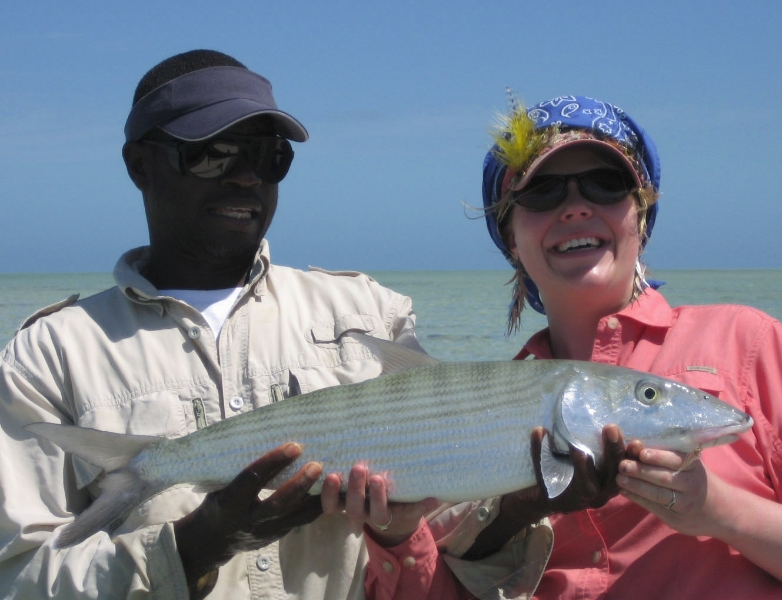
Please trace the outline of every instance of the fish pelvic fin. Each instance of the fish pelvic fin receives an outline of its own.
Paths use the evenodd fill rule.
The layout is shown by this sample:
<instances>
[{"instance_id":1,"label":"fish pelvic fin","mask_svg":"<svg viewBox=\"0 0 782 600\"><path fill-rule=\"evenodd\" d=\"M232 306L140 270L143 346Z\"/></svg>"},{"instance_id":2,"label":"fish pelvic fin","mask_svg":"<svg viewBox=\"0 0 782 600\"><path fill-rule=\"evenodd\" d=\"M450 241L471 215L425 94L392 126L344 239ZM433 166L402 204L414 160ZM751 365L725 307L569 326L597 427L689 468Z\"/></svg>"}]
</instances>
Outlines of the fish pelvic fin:
<instances>
[{"instance_id":1,"label":"fish pelvic fin","mask_svg":"<svg viewBox=\"0 0 782 600\"><path fill-rule=\"evenodd\" d=\"M160 441L160 437L131 435L101 431L77 426L41 422L28 425L24 428L37 436L52 442L65 451L73 454L93 465L103 469L108 473L126 467L137 454L153 443Z\"/></svg>"},{"instance_id":2,"label":"fish pelvic fin","mask_svg":"<svg viewBox=\"0 0 782 600\"><path fill-rule=\"evenodd\" d=\"M574 467L572 462L568 455L561 454L554 452L551 442L551 435L546 433L542 441L541 452L541 472L549 499L555 498L564 492L572 480L574 475Z\"/></svg>"},{"instance_id":3,"label":"fish pelvic fin","mask_svg":"<svg viewBox=\"0 0 782 600\"><path fill-rule=\"evenodd\" d=\"M101 493L93 503L72 522L59 531L55 544L56 548L66 548L82 542L101 530L106 530L119 521L144 498L150 495L141 479L136 474L124 469L107 474L100 482Z\"/></svg>"},{"instance_id":4,"label":"fish pelvic fin","mask_svg":"<svg viewBox=\"0 0 782 600\"><path fill-rule=\"evenodd\" d=\"M354 331L344 333L344 337L355 340L368 347L381 363L382 370L381 374L399 372L413 368L437 364L440 362L424 352L405 347L399 344Z\"/></svg>"}]
</instances>

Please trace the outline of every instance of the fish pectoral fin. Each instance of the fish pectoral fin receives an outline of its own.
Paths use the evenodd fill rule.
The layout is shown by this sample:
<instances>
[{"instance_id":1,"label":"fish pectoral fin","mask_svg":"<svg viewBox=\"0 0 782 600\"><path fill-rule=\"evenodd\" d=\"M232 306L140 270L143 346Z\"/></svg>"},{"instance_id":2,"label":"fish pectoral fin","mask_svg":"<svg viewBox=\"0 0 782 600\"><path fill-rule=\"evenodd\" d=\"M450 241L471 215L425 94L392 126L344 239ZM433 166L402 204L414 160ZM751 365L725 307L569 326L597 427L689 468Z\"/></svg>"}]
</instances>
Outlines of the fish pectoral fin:
<instances>
[{"instance_id":1,"label":"fish pectoral fin","mask_svg":"<svg viewBox=\"0 0 782 600\"><path fill-rule=\"evenodd\" d=\"M547 433L542 440L541 455L541 471L546 489L549 499L553 499L563 493L573 479L574 473L574 467L568 455L559 454L554 452L551 443L551 436Z\"/></svg>"}]
</instances>

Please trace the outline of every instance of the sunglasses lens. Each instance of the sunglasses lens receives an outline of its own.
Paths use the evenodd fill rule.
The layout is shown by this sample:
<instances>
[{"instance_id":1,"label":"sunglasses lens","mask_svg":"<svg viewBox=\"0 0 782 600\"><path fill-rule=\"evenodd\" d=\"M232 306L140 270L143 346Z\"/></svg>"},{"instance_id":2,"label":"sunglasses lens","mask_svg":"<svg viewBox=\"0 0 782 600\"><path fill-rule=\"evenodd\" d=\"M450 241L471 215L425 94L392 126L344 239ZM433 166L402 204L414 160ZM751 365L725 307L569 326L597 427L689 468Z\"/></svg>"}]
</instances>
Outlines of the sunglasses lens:
<instances>
[{"instance_id":1,"label":"sunglasses lens","mask_svg":"<svg viewBox=\"0 0 782 600\"><path fill-rule=\"evenodd\" d=\"M597 169L582 174L578 177L580 190L586 199L596 204L606 205L616 203L620 201L628 195L632 186L625 173L614 169Z\"/></svg>"},{"instance_id":2,"label":"sunglasses lens","mask_svg":"<svg viewBox=\"0 0 782 600\"><path fill-rule=\"evenodd\" d=\"M268 183L277 183L285 177L291 165L294 154L291 146L287 139L272 137L264 138L258 149L257 160L255 170L257 175L264 181Z\"/></svg>"},{"instance_id":3,"label":"sunglasses lens","mask_svg":"<svg viewBox=\"0 0 782 600\"><path fill-rule=\"evenodd\" d=\"M195 145L186 147L183 158L185 168L193 175L202 178L215 178L226 174L238 161L241 151L239 144L220 140L215 140L203 145Z\"/></svg>"},{"instance_id":4,"label":"sunglasses lens","mask_svg":"<svg viewBox=\"0 0 782 600\"><path fill-rule=\"evenodd\" d=\"M551 176L544 175L533 177L525 187L518 193L514 199L515 203L530 211L537 212L544 212L556 208L564 197L566 183L566 179L560 176L554 175Z\"/></svg>"},{"instance_id":5,"label":"sunglasses lens","mask_svg":"<svg viewBox=\"0 0 782 600\"><path fill-rule=\"evenodd\" d=\"M253 138L221 139L210 140L204 144L188 144L182 149L184 166L192 175L202 178L216 178L227 174L236 164L242 156L246 156L256 175L268 183L277 183L283 179L289 170L293 157L293 151L287 139L269 136Z\"/></svg>"},{"instance_id":6,"label":"sunglasses lens","mask_svg":"<svg viewBox=\"0 0 782 600\"><path fill-rule=\"evenodd\" d=\"M543 175L532 178L522 191L517 192L514 198L515 203L532 212L543 212L552 210L559 206L566 197L566 186L571 179L577 180L580 192L586 200L598 205L607 205L619 202L625 198L635 186L629 175L622 171L607 168L605 169L596 169L573 175Z\"/></svg>"}]
</instances>

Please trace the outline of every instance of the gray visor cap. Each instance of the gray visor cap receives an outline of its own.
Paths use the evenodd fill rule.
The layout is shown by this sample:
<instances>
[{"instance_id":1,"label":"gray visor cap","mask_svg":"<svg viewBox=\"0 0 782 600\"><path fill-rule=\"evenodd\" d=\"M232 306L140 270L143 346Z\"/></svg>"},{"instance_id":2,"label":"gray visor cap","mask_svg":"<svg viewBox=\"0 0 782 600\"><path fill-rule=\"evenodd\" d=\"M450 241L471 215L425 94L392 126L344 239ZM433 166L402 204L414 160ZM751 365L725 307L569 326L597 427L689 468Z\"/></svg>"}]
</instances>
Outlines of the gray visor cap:
<instances>
[{"instance_id":1,"label":"gray visor cap","mask_svg":"<svg viewBox=\"0 0 782 600\"><path fill-rule=\"evenodd\" d=\"M245 119L259 115L267 115L274 123L279 136L302 143L308 139L308 133L302 124L290 115L278 109L272 94L271 83L265 78L242 67L211 67L191 72L174 79L149 92L136 103L131 110L124 129L127 142L137 141L157 126L170 135L185 141L199 141L208 138Z\"/></svg>"}]
</instances>

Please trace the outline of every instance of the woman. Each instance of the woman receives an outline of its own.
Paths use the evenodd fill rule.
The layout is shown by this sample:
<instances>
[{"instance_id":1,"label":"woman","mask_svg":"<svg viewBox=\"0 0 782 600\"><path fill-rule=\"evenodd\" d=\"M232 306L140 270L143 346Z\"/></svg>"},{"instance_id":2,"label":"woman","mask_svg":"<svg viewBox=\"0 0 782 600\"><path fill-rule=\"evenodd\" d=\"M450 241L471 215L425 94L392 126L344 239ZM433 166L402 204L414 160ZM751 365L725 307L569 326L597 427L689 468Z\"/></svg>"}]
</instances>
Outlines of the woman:
<instances>
[{"instance_id":1,"label":"woman","mask_svg":"<svg viewBox=\"0 0 782 600\"><path fill-rule=\"evenodd\" d=\"M661 294L646 282L640 256L651 233L658 207L660 164L652 139L628 116L615 106L586 97L560 97L526 109L515 105L500 126L484 165L483 189L487 223L492 238L517 272L508 328L514 330L527 303L547 316L548 327L532 336L515 359L575 359L609 363L661 375L703 389L752 415L755 425L735 443L710 449L688 463L680 453L635 448L619 465L619 494L601 507L550 516L555 543L535 598L781 598L782 590L782 325L770 316L748 307L722 305L670 307ZM520 522L517 507L525 507L518 494L505 497L492 534L479 538L474 549L478 557L499 547L508 523Z\"/></svg>"}]
</instances>

